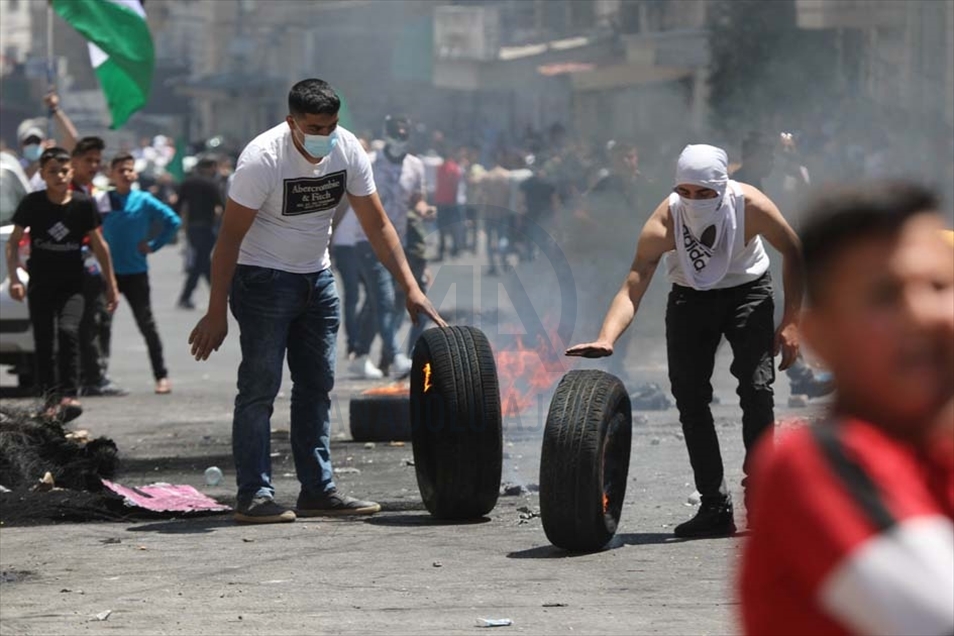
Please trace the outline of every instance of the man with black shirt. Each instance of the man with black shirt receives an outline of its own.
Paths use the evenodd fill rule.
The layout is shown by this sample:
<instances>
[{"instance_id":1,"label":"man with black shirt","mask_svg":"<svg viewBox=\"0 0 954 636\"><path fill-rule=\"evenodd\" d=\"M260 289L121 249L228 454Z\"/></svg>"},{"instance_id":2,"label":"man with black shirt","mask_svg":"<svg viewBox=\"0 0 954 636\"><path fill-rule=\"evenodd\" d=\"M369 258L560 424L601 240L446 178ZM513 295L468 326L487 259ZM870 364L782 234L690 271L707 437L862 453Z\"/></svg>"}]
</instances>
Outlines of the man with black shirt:
<instances>
[{"instance_id":1,"label":"man with black shirt","mask_svg":"<svg viewBox=\"0 0 954 636\"><path fill-rule=\"evenodd\" d=\"M179 308L194 310L192 295L201 276L211 285L211 253L215 243L216 227L224 206L221 189L216 180L218 165L216 158L209 156L200 159L196 167L195 173L184 180L179 189L176 211L185 222L188 241L192 253L191 264L186 281L178 302Z\"/></svg>"}]
</instances>

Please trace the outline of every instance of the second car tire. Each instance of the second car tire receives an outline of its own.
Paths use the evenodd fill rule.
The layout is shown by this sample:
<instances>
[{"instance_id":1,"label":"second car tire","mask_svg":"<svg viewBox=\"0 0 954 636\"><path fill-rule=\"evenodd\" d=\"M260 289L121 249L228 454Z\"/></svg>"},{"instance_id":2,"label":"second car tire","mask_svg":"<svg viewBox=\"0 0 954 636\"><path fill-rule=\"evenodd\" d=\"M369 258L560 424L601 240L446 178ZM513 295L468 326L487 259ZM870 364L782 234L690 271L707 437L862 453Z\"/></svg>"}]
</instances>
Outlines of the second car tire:
<instances>
[{"instance_id":1,"label":"second car tire","mask_svg":"<svg viewBox=\"0 0 954 636\"><path fill-rule=\"evenodd\" d=\"M399 395L363 395L352 398L349 404L349 423L352 439L356 442L373 442L410 441L409 398L407 394Z\"/></svg>"},{"instance_id":2,"label":"second car tire","mask_svg":"<svg viewBox=\"0 0 954 636\"><path fill-rule=\"evenodd\" d=\"M415 345L410 382L411 432L417 479L423 501L430 514L443 519L470 519L482 517L494 508L499 494L502 464L502 422L499 389L494 356L486 336L475 327L451 326L425 330Z\"/></svg>"},{"instance_id":3,"label":"second car tire","mask_svg":"<svg viewBox=\"0 0 954 636\"><path fill-rule=\"evenodd\" d=\"M630 456L632 431L632 415L630 399L622 382L614 376L596 369L568 372L559 384L551 402L544 433L540 472L540 507L542 524L547 537L554 545L569 551L597 551L604 547L615 534L619 521L625 496Z\"/></svg>"}]
</instances>

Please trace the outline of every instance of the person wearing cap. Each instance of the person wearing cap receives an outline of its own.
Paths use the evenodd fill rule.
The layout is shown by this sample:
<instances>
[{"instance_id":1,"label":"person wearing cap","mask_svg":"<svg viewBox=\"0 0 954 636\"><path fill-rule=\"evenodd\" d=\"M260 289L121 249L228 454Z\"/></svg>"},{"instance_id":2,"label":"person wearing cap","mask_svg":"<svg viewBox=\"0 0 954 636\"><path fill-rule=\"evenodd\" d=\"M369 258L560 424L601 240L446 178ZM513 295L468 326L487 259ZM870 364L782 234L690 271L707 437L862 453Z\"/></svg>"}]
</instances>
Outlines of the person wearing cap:
<instances>
[{"instance_id":1,"label":"person wearing cap","mask_svg":"<svg viewBox=\"0 0 954 636\"><path fill-rule=\"evenodd\" d=\"M48 139L43 127L47 125L44 118L24 120L19 126L17 133L21 156L20 163L29 181L32 191L37 191L45 188L45 183L39 173L39 159L44 150L57 144L55 140ZM61 136L60 147L72 152L77 140L77 132L72 122L64 112L59 107L59 96L52 90L43 99L50 115L56 123Z\"/></svg>"},{"instance_id":2,"label":"person wearing cap","mask_svg":"<svg viewBox=\"0 0 954 636\"><path fill-rule=\"evenodd\" d=\"M799 354L797 317L801 307L803 287L799 238L781 215L776 205L756 187L728 179L727 155L722 149L708 145L688 145L678 158L674 192L660 203L639 234L635 257L624 284L614 298L596 340L568 348L566 355L595 358L613 355L615 342L632 322L655 271L665 256L671 288L665 317L669 375L701 504L694 518L675 527L676 537L728 536L735 532L733 505L725 483L723 465L710 405L712 398L711 380L717 347L725 335L733 351L732 374L738 379L743 439L746 450L742 473L749 476L751 454L757 442L772 433L774 421L774 356L781 352L780 370L789 367ZM763 238L783 256L784 311L780 326L775 329L773 287ZM748 477L741 481L748 494Z\"/></svg>"}]
</instances>

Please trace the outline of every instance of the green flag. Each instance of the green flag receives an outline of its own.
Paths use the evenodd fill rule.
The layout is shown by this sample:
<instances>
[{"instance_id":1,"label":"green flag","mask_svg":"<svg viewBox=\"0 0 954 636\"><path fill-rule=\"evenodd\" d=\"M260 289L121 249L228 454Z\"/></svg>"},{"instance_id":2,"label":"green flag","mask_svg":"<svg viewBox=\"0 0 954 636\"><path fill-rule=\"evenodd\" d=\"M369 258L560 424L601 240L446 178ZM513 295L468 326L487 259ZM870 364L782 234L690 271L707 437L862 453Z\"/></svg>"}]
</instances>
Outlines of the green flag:
<instances>
[{"instance_id":1,"label":"green flag","mask_svg":"<svg viewBox=\"0 0 954 636\"><path fill-rule=\"evenodd\" d=\"M181 182L184 178L185 174L184 170L183 161L186 155L187 149L185 141L181 138L178 138L175 145L176 151L174 156L166 167L166 172L176 180L176 182Z\"/></svg>"},{"instance_id":2,"label":"green flag","mask_svg":"<svg viewBox=\"0 0 954 636\"><path fill-rule=\"evenodd\" d=\"M52 0L52 7L62 18L88 40L91 62L105 95L112 119L111 129L120 128L131 115L146 104L149 96L155 63L154 47L142 3L138 0Z\"/></svg>"}]
</instances>

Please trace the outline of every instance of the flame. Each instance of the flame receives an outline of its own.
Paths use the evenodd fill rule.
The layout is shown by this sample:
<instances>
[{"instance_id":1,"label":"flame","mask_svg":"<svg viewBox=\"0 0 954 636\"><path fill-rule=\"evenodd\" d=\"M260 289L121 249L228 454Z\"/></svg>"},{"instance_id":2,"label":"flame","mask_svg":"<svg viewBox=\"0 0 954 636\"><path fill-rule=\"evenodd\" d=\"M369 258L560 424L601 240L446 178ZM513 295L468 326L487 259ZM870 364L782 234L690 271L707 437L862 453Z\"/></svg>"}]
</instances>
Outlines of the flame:
<instances>
[{"instance_id":1,"label":"flame","mask_svg":"<svg viewBox=\"0 0 954 636\"><path fill-rule=\"evenodd\" d=\"M423 367L423 392L427 393L433 386L431 382L431 365L428 361Z\"/></svg>"},{"instance_id":2,"label":"flame","mask_svg":"<svg viewBox=\"0 0 954 636\"><path fill-rule=\"evenodd\" d=\"M602 505L604 514L608 511L609 507L609 498L607 493L603 491L602 500Z\"/></svg>"},{"instance_id":3,"label":"flame","mask_svg":"<svg viewBox=\"0 0 954 636\"><path fill-rule=\"evenodd\" d=\"M396 395L409 395L409 386L404 382L396 382L384 386L371 388L362 392L361 395L373 396Z\"/></svg>"},{"instance_id":4,"label":"flame","mask_svg":"<svg viewBox=\"0 0 954 636\"><path fill-rule=\"evenodd\" d=\"M527 346L527 336L516 336L512 346L500 347L496 352L496 361L504 416L515 416L525 411L533 405L539 396L549 392L569 368L569 363L563 356L563 344L555 329L548 329L546 337L540 336L534 346ZM554 360L554 354L561 364L547 366L546 360Z\"/></svg>"}]
</instances>

